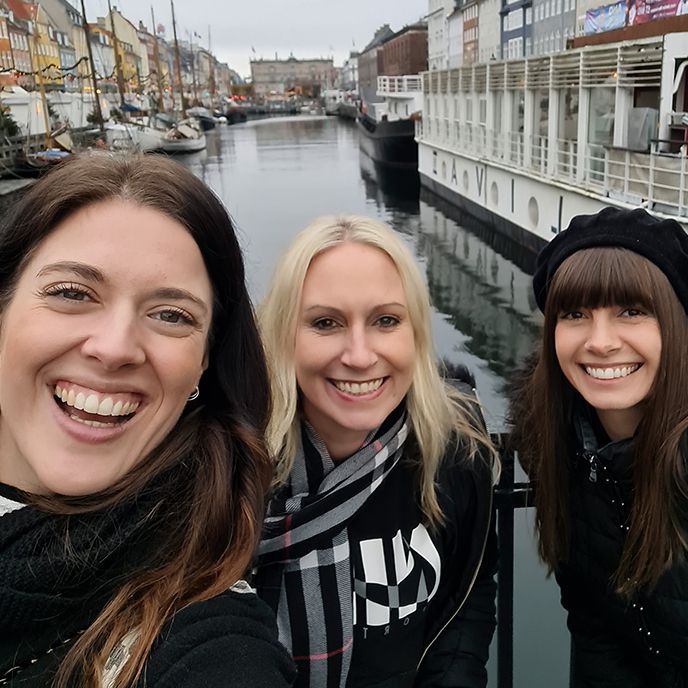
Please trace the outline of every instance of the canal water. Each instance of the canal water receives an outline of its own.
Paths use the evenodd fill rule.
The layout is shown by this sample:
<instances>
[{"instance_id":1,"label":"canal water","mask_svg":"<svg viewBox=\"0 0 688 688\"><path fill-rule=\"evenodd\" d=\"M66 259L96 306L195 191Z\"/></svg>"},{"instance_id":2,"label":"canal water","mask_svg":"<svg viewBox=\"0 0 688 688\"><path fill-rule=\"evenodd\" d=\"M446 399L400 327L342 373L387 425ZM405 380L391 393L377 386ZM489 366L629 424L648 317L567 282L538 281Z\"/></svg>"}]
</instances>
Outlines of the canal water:
<instances>
[{"instance_id":1,"label":"canal water","mask_svg":"<svg viewBox=\"0 0 688 688\"><path fill-rule=\"evenodd\" d=\"M313 218L321 214L352 213L368 215L389 223L400 233L413 252L428 283L434 307L432 324L437 355L453 363L464 363L473 371L490 430L503 430L505 407L503 388L505 376L533 349L541 319L529 288L533 257L420 187L416 175L387 174L359 149L359 135L354 123L326 117L295 117L257 120L208 132L208 149L181 159L218 194L230 210L245 250L249 288L255 300L260 300L277 259L293 235ZM531 510L518 510L515 515L514 612L514 688L568 688L569 642L555 584L547 578L535 554ZM496 688L496 647L492 646L490 666L490 688Z\"/></svg>"}]
</instances>

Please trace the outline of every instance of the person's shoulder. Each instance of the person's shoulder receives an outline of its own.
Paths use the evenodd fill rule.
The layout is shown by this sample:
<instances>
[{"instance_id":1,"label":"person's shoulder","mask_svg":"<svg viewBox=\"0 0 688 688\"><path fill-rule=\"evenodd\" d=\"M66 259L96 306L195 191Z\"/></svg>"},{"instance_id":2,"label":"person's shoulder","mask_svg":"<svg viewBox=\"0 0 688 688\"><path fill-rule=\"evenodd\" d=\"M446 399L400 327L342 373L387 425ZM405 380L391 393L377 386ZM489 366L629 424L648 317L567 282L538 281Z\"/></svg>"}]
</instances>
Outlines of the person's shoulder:
<instances>
[{"instance_id":1,"label":"person's shoulder","mask_svg":"<svg viewBox=\"0 0 688 688\"><path fill-rule=\"evenodd\" d=\"M284 647L278 642L276 625L272 611L245 583L214 597L191 604L177 612L164 628L149 657L146 670L146 687L163 688L182 685L186 688L213 688L227 685L228 677L232 676L232 684L250 687L285 688L291 685L295 676L294 666Z\"/></svg>"},{"instance_id":2,"label":"person's shoulder","mask_svg":"<svg viewBox=\"0 0 688 688\"><path fill-rule=\"evenodd\" d=\"M208 599L193 603L177 612L169 624L170 633L175 634L188 626L200 625L222 629L249 627L255 626L263 630L270 638L276 631L274 616L268 605L263 602L246 582L240 581L227 591Z\"/></svg>"}]
</instances>

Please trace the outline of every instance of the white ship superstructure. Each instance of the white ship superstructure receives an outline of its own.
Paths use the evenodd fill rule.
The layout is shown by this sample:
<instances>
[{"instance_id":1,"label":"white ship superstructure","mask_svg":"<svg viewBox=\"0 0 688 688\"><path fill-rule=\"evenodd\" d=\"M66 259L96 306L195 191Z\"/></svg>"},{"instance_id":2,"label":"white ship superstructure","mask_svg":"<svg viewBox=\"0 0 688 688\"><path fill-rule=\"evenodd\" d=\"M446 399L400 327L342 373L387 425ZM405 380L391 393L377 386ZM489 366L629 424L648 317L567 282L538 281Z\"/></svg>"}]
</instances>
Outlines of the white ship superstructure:
<instances>
[{"instance_id":1,"label":"white ship superstructure","mask_svg":"<svg viewBox=\"0 0 688 688\"><path fill-rule=\"evenodd\" d=\"M565 227L574 215L596 211L605 206L644 207L657 215L676 218L688 227L688 122L686 93L688 77L688 33L676 33L628 42L585 47L543 56L466 65L457 68L426 72L423 76L424 101L423 120L417 127L421 183L535 249Z\"/></svg>"}]
</instances>

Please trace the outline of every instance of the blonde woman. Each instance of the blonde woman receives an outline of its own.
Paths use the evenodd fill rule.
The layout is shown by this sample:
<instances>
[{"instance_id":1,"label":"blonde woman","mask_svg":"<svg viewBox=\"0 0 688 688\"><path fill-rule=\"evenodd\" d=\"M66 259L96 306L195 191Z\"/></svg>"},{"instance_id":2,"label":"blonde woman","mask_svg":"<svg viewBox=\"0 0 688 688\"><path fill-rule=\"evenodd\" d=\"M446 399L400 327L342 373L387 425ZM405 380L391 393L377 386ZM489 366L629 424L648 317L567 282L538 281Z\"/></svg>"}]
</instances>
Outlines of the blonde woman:
<instances>
[{"instance_id":1,"label":"blonde woman","mask_svg":"<svg viewBox=\"0 0 688 688\"><path fill-rule=\"evenodd\" d=\"M485 664L495 622L493 573L497 551L490 516L494 454L467 381L453 388L440 379L432 350L427 289L408 249L388 226L366 218L350 216L318 218L295 238L278 265L259 315L270 370L273 409L267 432L268 446L277 460L276 481L260 546L256 583L259 593L277 613L280 640L290 649L300 671L296 686L329 687L486 686Z\"/></svg>"}]
</instances>

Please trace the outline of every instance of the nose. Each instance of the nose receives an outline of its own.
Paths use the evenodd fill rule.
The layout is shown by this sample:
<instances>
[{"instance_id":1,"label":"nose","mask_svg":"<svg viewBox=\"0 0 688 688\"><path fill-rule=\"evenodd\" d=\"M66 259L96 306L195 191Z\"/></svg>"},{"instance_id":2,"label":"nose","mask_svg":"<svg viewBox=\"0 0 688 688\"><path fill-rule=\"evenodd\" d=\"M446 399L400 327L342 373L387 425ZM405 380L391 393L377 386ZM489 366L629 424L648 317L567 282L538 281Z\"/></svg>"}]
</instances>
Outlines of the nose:
<instances>
[{"instance_id":1,"label":"nose","mask_svg":"<svg viewBox=\"0 0 688 688\"><path fill-rule=\"evenodd\" d=\"M621 343L612 315L605 312L597 312L593 311L587 338L585 345L586 350L594 354L606 355L620 349Z\"/></svg>"},{"instance_id":2,"label":"nose","mask_svg":"<svg viewBox=\"0 0 688 688\"><path fill-rule=\"evenodd\" d=\"M146 356L141 340L141 334L137 328L135 315L122 310L118 312L103 312L90 323L89 329L82 346L82 352L86 357L97 360L105 370L114 371L126 366L137 366L145 362Z\"/></svg>"},{"instance_id":3,"label":"nose","mask_svg":"<svg viewBox=\"0 0 688 688\"><path fill-rule=\"evenodd\" d=\"M373 346L371 337L364 326L359 327L357 326L350 329L341 358L342 363L347 366L352 368L365 369L369 368L377 362L378 357Z\"/></svg>"}]
</instances>

